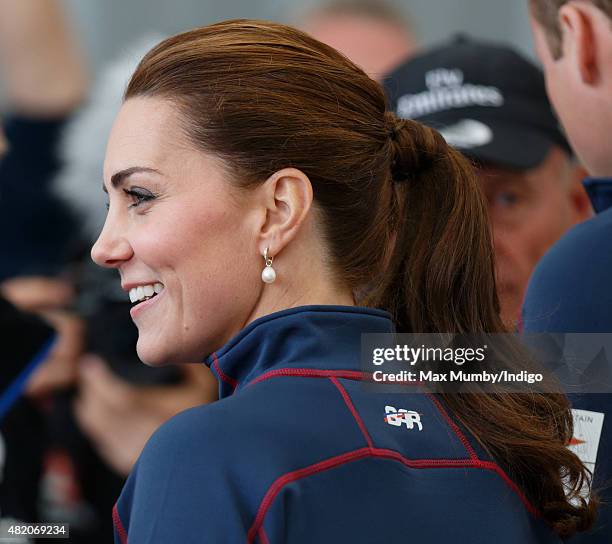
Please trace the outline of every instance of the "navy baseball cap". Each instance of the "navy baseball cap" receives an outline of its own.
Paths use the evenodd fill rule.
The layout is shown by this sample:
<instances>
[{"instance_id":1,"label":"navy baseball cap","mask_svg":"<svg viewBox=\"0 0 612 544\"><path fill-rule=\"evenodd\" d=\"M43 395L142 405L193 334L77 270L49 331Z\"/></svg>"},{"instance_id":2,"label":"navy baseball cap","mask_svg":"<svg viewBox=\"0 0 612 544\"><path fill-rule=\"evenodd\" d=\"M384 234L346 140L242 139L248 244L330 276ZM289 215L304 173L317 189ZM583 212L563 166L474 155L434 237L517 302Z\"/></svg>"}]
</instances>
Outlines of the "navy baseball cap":
<instances>
[{"instance_id":1,"label":"navy baseball cap","mask_svg":"<svg viewBox=\"0 0 612 544\"><path fill-rule=\"evenodd\" d=\"M544 77L540 69L517 52L502 45L474 40L460 35L451 41L411 58L392 72L384 82L391 109L401 118L413 119L440 131L448 142L476 162L493 164L526 171L537 166L545 159L554 144L572 156L572 152L554 114L546 93Z\"/></svg>"}]
</instances>

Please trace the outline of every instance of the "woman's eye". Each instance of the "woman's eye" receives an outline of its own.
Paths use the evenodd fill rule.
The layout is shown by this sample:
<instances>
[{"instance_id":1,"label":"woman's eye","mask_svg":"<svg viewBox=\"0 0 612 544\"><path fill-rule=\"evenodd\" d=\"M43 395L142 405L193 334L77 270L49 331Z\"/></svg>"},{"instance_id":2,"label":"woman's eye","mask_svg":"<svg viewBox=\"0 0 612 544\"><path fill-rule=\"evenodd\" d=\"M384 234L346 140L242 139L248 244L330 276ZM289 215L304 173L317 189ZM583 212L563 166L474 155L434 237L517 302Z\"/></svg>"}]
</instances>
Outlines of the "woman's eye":
<instances>
[{"instance_id":1,"label":"woman's eye","mask_svg":"<svg viewBox=\"0 0 612 544\"><path fill-rule=\"evenodd\" d=\"M155 195L149 191L143 189L137 188L132 188L128 189L124 189L124 193L130 197L133 203L129 205L128 208L133 208L137 207L143 203L154 199Z\"/></svg>"}]
</instances>

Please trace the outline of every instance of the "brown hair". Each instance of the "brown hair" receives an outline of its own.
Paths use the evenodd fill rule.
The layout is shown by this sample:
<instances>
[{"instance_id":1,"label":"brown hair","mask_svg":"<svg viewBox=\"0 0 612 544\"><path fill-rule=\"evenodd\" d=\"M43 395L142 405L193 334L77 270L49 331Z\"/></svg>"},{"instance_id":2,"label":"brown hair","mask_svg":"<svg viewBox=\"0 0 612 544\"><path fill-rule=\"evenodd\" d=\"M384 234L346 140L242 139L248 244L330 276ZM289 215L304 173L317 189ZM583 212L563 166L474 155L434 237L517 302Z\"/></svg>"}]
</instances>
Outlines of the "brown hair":
<instances>
[{"instance_id":1,"label":"brown hair","mask_svg":"<svg viewBox=\"0 0 612 544\"><path fill-rule=\"evenodd\" d=\"M570 0L529 0L531 11L534 17L545 30L552 56L556 59L560 58L562 54L562 42L561 29L559 25L558 14L559 9ZM612 0L588 0L611 19L612 19Z\"/></svg>"},{"instance_id":2,"label":"brown hair","mask_svg":"<svg viewBox=\"0 0 612 544\"><path fill-rule=\"evenodd\" d=\"M187 134L197 147L224 159L237 184L245 187L261 183L280 168L295 167L309 176L322 221L332 270L357 293L358 303L390 310L400 332L503 332L495 286L491 239L484 201L470 164L435 131L415 122L397 119L388 109L382 88L351 62L331 48L290 27L267 22L241 20L218 23L167 39L147 54L133 74L125 97L154 96L175 102ZM572 505L563 490L562 475L575 496L588 474L578 458L565 447L572 435L572 420L566 397L559 395L441 395L453 412L512 474L552 527L563 536L588 527L593 521L594 502Z\"/></svg>"}]
</instances>

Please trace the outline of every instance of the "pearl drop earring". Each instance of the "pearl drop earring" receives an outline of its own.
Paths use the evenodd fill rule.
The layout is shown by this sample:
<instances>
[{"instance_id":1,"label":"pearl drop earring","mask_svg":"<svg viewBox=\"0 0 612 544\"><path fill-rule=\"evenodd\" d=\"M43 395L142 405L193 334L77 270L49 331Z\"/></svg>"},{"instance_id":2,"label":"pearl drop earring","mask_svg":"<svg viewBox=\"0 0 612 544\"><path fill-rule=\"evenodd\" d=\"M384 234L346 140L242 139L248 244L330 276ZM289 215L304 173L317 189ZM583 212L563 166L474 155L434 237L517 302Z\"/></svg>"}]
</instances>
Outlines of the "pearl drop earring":
<instances>
[{"instance_id":1,"label":"pearl drop earring","mask_svg":"<svg viewBox=\"0 0 612 544\"><path fill-rule=\"evenodd\" d=\"M265 250L263 255L265 262L265 267L262 272L261 277L263 282L268 283L273 283L276 278L276 272L272 266L273 261L272 257L268 255L268 246Z\"/></svg>"}]
</instances>

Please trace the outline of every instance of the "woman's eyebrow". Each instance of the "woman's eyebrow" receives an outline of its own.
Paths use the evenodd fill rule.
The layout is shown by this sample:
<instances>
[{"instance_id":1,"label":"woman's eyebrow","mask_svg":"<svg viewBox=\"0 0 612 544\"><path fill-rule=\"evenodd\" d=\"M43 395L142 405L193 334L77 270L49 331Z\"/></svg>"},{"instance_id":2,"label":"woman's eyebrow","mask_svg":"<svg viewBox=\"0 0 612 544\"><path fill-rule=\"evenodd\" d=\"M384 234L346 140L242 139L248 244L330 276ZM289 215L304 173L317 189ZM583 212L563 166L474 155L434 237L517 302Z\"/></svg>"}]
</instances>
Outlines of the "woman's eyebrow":
<instances>
[{"instance_id":1,"label":"woman's eyebrow","mask_svg":"<svg viewBox=\"0 0 612 544\"><path fill-rule=\"evenodd\" d=\"M145 167L134 166L129 168L124 169L117 172L111 176L111 183L112 187L116 189L122 185L125 181L128 178L132 175L138 173L150 173L163 174L158 170L153 168ZM103 182L103 190L106 194L108 192Z\"/></svg>"}]
</instances>

